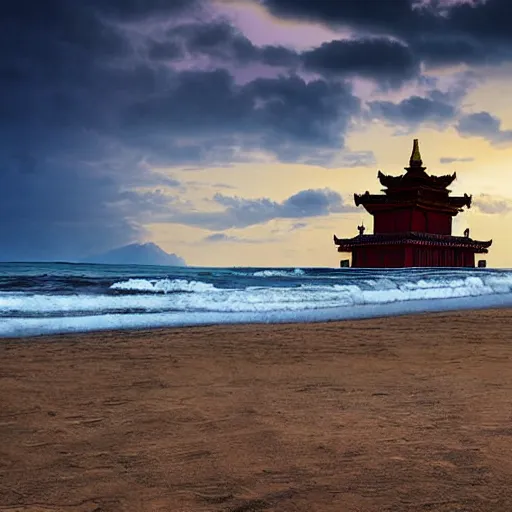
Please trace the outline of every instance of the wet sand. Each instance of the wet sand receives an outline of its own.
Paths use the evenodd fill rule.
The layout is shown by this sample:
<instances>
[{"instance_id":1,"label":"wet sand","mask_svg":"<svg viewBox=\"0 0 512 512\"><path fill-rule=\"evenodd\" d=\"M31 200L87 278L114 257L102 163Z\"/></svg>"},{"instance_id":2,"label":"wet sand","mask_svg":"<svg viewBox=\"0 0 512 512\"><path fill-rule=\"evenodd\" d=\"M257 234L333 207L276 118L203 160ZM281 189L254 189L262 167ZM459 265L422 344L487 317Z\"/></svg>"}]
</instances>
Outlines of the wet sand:
<instances>
[{"instance_id":1,"label":"wet sand","mask_svg":"<svg viewBox=\"0 0 512 512\"><path fill-rule=\"evenodd\" d=\"M206 511L246 512L257 511L376 511L512 511L512 310L505 309L304 325L256 325L170 329L0 340L0 510L9 512Z\"/></svg>"}]
</instances>

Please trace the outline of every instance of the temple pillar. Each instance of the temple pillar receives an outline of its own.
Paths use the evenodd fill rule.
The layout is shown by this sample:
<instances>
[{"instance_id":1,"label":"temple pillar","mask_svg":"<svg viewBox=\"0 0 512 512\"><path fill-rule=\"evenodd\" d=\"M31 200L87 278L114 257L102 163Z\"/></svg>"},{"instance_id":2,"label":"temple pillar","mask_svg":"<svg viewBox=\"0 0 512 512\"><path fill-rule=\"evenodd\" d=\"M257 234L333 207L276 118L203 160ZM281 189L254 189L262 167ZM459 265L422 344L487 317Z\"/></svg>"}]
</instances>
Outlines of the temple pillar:
<instances>
[{"instance_id":1,"label":"temple pillar","mask_svg":"<svg viewBox=\"0 0 512 512\"><path fill-rule=\"evenodd\" d=\"M410 267L414 266L414 257L413 253L414 249L410 246L406 246L404 249L404 261L403 266L406 267Z\"/></svg>"}]
</instances>

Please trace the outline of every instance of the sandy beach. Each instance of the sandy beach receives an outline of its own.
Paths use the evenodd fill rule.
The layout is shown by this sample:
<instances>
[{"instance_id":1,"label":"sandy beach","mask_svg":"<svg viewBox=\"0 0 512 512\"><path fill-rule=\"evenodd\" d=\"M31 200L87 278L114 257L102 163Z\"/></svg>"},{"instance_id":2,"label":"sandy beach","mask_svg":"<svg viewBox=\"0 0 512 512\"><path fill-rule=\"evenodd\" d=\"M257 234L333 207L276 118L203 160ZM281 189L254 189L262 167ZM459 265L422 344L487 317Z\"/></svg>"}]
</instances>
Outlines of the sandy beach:
<instances>
[{"instance_id":1,"label":"sandy beach","mask_svg":"<svg viewBox=\"0 0 512 512\"><path fill-rule=\"evenodd\" d=\"M114 332L5 340L0 340L0 510L9 512L206 511L246 512L255 511L507 511L512 511L512 310L496 310L424 315L324 324L252 325Z\"/></svg>"}]
</instances>

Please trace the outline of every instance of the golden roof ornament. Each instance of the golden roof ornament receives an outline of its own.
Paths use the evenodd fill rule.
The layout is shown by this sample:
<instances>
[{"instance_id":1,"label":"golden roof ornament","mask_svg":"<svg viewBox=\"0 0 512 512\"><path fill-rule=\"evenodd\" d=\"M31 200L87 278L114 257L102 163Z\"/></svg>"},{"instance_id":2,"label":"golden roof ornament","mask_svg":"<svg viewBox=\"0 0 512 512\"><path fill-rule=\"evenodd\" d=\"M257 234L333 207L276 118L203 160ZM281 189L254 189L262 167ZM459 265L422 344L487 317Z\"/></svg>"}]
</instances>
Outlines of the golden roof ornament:
<instances>
[{"instance_id":1,"label":"golden roof ornament","mask_svg":"<svg viewBox=\"0 0 512 512\"><path fill-rule=\"evenodd\" d=\"M422 161L420 152L419 147L419 140L414 138L413 142L413 146L412 153L410 159L410 164L409 162L410 167L422 167L423 162Z\"/></svg>"}]
</instances>

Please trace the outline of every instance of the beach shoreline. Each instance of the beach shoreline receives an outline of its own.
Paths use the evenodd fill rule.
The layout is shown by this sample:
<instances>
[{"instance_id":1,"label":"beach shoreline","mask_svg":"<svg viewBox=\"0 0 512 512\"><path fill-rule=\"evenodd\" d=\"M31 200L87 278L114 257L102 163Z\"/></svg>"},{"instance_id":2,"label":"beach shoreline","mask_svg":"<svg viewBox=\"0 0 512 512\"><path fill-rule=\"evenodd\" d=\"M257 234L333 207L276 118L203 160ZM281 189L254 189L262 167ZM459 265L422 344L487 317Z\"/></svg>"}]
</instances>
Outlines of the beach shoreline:
<instances>
[{"instance_id":1,"label":"beach shoreline","mask_svg":"<svg viewBox=\"0 0 512 512\"><path fill-rule=\"evenodd\" d=\"M208 327L275 325L296 325L350 322L354 321L435 314L507 309L512 308L512 295L494 294L485 298L485 302L476 305L473 297L441 299L437 300L414 300L407 304L393 302L386 304L374 305L368 304L350 311L344 308L331 308L323 310L304 310L299 313L301 320L296 320L297 312L278 312L268 313L266 319L262 319L257 312L252 320L232 319L221 314L218 321L195 318L190 314L189 320L162 320L154 318L155 314L136 315L137 319L131 324L126 318L132 315L105 315L55 318L29 319L6 319L15 322L17 327L7 327L8 335L0 328L0 342L16 339L32 339L43 337L93 335L107 332L120 334L126 332L139 332ZM104 319L104 327L91 327L89 322L101 324ZM112 316L118 316L117 322L113 323ZM58 327L52 327L53 322L57 323ZM70 323L64 327L61 322ZM13 329L20 331L13 334ZM30 325L35 322L35 326Z\"/></svg>"},{"instance_id":2,"label":"beach shoreline","mask_svg":"<svg viewBox=\"0 0 512 512\"><path fill-rule=\"evenodd\" d=\"M419 510L512 511L512 491L506 486L512 477L510 397L512 390L512 309L499 308L312 323L241 324L106 331L0 339L0 439L0 509L11 511L200 511L406 511Z\"/></svg>"},{"instance_id":3,"label":"beach shoreline","mask_svg":"<svg viewBox=\"0 0 512 512\"><path fill-rule=\"evenodd\" d=\"M209 269L208 273L192 268L144 268L125 266L97 266L85 265L75 268L60 264L36 265L0 265L0 338L18 337L132 329L142 330L197 325L251 324L308 322L329 322L393 316L405 314L473 309L512 307L512 272L502 269L355 269L349 272L323 268L288 269L284 268L264 269Z\"/></svg>"}]
</instances>

